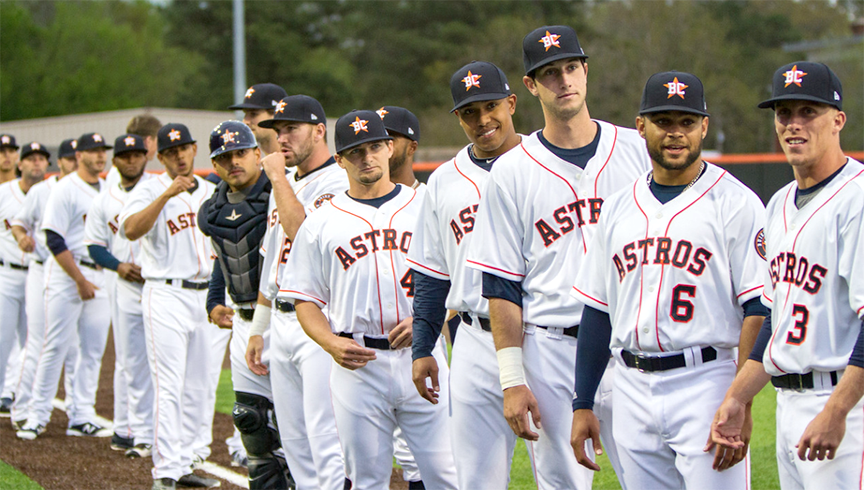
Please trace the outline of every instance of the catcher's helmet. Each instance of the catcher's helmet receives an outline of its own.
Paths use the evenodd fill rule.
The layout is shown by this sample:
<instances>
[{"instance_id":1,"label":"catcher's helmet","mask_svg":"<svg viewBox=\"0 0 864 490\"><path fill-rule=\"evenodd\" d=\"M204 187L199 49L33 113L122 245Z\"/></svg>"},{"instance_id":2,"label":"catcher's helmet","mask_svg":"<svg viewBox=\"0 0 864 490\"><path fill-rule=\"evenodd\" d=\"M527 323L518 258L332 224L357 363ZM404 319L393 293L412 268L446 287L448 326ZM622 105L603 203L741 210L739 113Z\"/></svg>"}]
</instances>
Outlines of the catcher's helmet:
<instances>
[{"instance_id":1,"label":"catcher's helmet","mask_svg":"<svg viewBox=\"0 0 864 490\"><path fill-rule=\"evenodd\" d=\"M230 120L221 123L214 128L211 133L209 146L211 151L210 158L214 158L223 153L235 150L244 149L256 148L258 145L254 135L249 127L240 121Z\"/></svg>"}]
</instances>

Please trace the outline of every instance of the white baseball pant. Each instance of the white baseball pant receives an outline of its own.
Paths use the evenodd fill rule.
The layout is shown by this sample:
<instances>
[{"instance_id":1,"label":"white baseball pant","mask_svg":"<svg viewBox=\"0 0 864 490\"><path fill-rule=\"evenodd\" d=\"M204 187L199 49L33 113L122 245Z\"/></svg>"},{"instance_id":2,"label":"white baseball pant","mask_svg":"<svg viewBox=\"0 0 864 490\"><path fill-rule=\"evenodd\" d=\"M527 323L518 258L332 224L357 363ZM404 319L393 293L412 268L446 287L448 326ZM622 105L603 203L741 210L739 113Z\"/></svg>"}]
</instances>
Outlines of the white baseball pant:
<instances>
[{"instance_id":1,"label":"white baseball pant","mask_svg":"<svg viewBox=\"0 0 864 490\"><path fill-rule=\"evenodd\" d=\"M15 390L11 382L16 370L16 362L20 362L20 354L26 341L27 329L25 298L27 270L12 269L8 263L4 263L0 268L0 313L0 355L0 381L3 385L0 389L1 396L9 396ZM8 376L10 383L5 383Z\"/></svg>"},{"instance_id":2,"label":"white baseball pant","mask_svg":"<svg viewBox=\"0 0 864 490\"><path fill-rule=\"evenodd\" d=\"M117 277L116 273L112 271L104 271L105 287L110 309L111 326L113 331L115 362L113 374L113 417L112 421L114 433L120 436L128 438L132 437L128 419L128 396L127 389L128 385L124 359L127 351L122 342L121 335L118 330Z\"/></svg>"},{"instance_id":3,"label":"white baseball pant","mask_svg":"<svg viewBox=\"0 0 864 490\"><path fill-rule=\"evenodd\" d=\"M231 337L231 329L222 329L212 324L208 331L211 344L211 357L208 372L208 378L207 399L205 405L194 407L183 407L190 412L190 416L199 421L199 425L193 446L195 455L206 461L211 453L212 429L215 411L216 393L218 386L227 347ZM204 314L206 318L206 308Z\"/></svg>"},{"instance_id":4,"label":"white baseball pant","mask_svg":"<svg viewBox=\"0 0 864 490\"><path fill-rule=\"evenodd\" d=\"M128 436L118 432L115 419L115 433L134 438L136 444L153 444L153 416L154 392L148 363L141 296L142 286L117 278L116 285L116 318L114 322L115 346L120 345L117 359L122 359L123 376L120 383L124 385L125 399L122 404L125 408L128 431ZM115 417L117 413L117 386L118 374L115 370Z\"/></svg>"}]
</instances>

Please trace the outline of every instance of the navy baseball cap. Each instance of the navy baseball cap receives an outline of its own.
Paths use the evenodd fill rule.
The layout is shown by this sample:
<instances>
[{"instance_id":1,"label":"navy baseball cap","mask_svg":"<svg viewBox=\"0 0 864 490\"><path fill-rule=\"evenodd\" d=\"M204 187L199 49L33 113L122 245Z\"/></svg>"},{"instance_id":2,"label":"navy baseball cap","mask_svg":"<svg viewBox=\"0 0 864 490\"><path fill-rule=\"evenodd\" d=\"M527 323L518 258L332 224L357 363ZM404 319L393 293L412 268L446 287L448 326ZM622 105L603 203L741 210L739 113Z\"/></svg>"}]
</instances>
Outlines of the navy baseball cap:
<instances>
[{"instance_id":1,"label":"navy baseball cap","mask_svg":"<svg viewBox=\"0 0 864 490\"><path fill-rule=\"evenodd\" d=\"M182 145L196 143L192 137L188 129L185 125L177 123L169 123L164 126L157 132L158 150L159 153L171 148Z\"/></svg>"},{"instance_id":2,"label":"navy baseball cap","mask_svg":"<svg viewBox=\"0 0 864 490\"><path fill-rule=\"evenodd\" d=\"M245 149L250 149L258 147L257 140L249 127L240 121L230 120L219 124L211 131L209 143L210 152L210 159L214 158L224 153L236 150Z\"/></svg>"},{"instance_id":3,"label":"navy baseball cap","mask_svg":"<svg viewBox=\"0 0 864 490\"><path fill-rule=\"evenodd\" d=\"M526 75L531 76L536 69L546 64L563 59L576 58L586 59L589 57L584 52L573 29L568 26L559 25L555 26L545 26L534 30L523 39L523 62Z\"/></svg>"},{"instance_id":4,"label":"navy baseball cap","mask_svg":"<svg viewBox=\"0 0 864 490\"><path fill-rule=\"evenodd\" d=\"M335 137L335 147L337 154L365 143L382 140L391 140L394 138L389 135L380 116L375 111L365 110L355 110L346 114L339 118L336 124Z\"/></svg>"},{"instance_id":5,"label":"navy baseball cap","mask_svg":"<svg viewBox=\"0 0 864 490\"><path fill-rule=\"evenodd\" d=\"M268 128L272 128L277 121L290 121L317 124L321 123L326 125L326 116L323 108L318 100L306 95L293 95L282 98L276 105L273 119L263 120L258 123L258 127Z\"/></svg>"},{"instance_id":6,"label":"navy baseball cap","mask_svg":"<svg viewBox=\"0 0 864 490\"><path fill-rule=\"evenodd\" d=\"M120 155L126 153L136 151L146 153L148 150L144 141L144 138L138 135L132 134L126 134L119 136L115 139L113 156Z\"/></svg>"},{"instance_id":7,"label":"navy baseball cap","mask_svg":"<svg viewBox=\"0 0 864 490\"><path fill-rule=\"evenodd\" d=\"M69 138L62 141L59 148L58 155L59 158L75 158L75 156L77 145L77 140L73 138Z\"/></svg>"},{"instance_id":8,"label":"navy baseball cap","mask_svg":"<svg viewBox=\"0 0 864 490\"><path fill-rule=\"evenodd\" d=\"M375 111L381 118L388 133L391 134L396 133L414 141L419 141L420 133L419 120L412 112L404 108L396 106L382 106L379 110Z\"/></svg>"},{"instance_id":9,"label":"navy baseball cap","mask_svg":"<svg viewBox=\"0 0 864 490\"><path fill-rule=\"evenodd\" d=\"M22 160L28 156L35 153L40 153L45 156L46 159L50 158L50 152L40 143L35 141L22 146L20 157Z\"/></svg>"},{"instance_id":10,"label":"navy baseball cap","mask_svg":"<svg viewBox=\"0 0 864 490\"><path fill-rule=\"evenodd\" d=\"M270 83L254 84L246 91L243 102L229 106L229 109L252 109L275 110L279 101L288 95L286 91L280 86Z\"/></svg>"},{"instance_id":11,"label":"navy baseball cap","mask_svg":"<svg viewBox=\"0 0 864 490\"><path fill-rule=\"evenodd\" d=\"M782 66L774 73L772 97L758 104L758 108L773 108L776 101L783 100L806 100L826 104L842 110L842 85L835 73L826 64L803 61L799 61Z\"/></svg>"},{"instance_id":12,"label":"navy baseball cap","mask_svg":"<svg viewBox=\"0 0 864 490\"><path fill-rule=\"evenodd\" d=\"M106 143L101 134L97 133L85 133L78 138L77 142L76 151L86 151L100 149L110 149L113 147Z\"/></svg>"},{"instance_id":13,"label":"navy baseball cap","mask_svg":"<svg viewBox=\"0 0 864 490\"><path fill-rule=\"evenodd\" d=\"M478 101L496 100L508 97L512 93L504 72L494 64L483 61L473 61L458 70L451 76L450 87L454 105L450 112L453 112L468 104Z\"/></svg>"},{"instance_id":14,"label":"navy baseball cap","mask_svg":"<svg viewBox=\"0 0 864 490\"><path fill-rule=\"evenodd\" d=\"M0 134L0 148L6 147L10 147L16 149L20 149L16 142L16 140L14 136L10 134Z\"/></svg>"},{"instance_id":15,"label":"navy baseball cap","mask_svg":"<svg viewBox=\"0 0 864 490\"><path fill-rule=\"evenodd\" d=\"M703 85L700 79L694 75L684 72L670 71L653 74L648 80L645 85L641 101L639 115L669 111L677 111L695 114L708 117Z\"/></svg>"}]
</instances>

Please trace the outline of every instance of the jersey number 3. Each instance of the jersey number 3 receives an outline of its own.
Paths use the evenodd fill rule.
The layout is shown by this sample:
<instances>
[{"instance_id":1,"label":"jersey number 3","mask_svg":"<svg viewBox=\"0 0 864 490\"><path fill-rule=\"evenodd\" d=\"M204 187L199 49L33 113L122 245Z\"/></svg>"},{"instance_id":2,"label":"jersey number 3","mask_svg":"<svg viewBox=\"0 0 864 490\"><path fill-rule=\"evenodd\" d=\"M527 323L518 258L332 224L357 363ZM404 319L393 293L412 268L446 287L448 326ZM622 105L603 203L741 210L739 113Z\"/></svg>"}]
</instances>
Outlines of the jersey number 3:
<instances>
[{"instance_id":1,"label":"jersey number 3","mask_svg":"<svg viewBox=\"0 0 864 490\"><path fill-rule=\"evenodd\" d=\"M803 343L806 338L807 330L807 326L809 319L809 311L806 306L798 304L793 305L792 315L796 320L792 331L788 332L786 340L786 344L797 345Z\"/></svg>"}]
</instances>

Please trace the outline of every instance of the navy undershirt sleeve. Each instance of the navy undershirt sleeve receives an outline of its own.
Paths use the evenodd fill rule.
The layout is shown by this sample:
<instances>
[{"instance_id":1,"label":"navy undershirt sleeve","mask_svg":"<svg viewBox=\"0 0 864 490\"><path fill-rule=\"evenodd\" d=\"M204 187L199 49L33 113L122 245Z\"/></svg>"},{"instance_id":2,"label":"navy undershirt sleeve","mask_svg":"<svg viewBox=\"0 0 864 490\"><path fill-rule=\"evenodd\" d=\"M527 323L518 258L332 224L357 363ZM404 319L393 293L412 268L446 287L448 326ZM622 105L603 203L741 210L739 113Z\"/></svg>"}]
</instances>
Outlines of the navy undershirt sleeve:
<instances>
[{"instance_id":1,"label":"navy undershirt sleeve","mask_svg":"<svg viewBox=\"0 0 864 490\"><path fill-rule=\"evenodd\" d=\"M744 317L753 316L766 316L770 314L770 310L765 306L761 302L760 298L756 297L751 299L744 303L743 307L744 313Z\"/></svg>"},{"instance_id":2,"label":"navy undershirt sleeve","mask_svg":"<svg viewBox=\"0 0 864 490\"><path fill-rule=\"evenodd\" d=\"M579 329L579 342L577 342L575 396L572 405L573 410L593 408L595 395L610 357L610 344L612 329L610 318L608 314L585 305Z\"/></svg>"},{"instance_id":3,"label":"navy undershirt sleeve","mask_svg":"<svg viewBox=\"0 0 864 490\"><path fill-rule=\"evenodd\" d=\"M849 365L864 368L864 322L862 322L862 326L858 337L849 360Z\"/></svg>"},{"instance_id":4,"label":"navy undershirt sleeve","mask_svg":"<svg viewBox=\"0 0 864 490\"><path fill-rule=\"evenodd\" d=\"M218 259L213 262L214 263L209 284L206 305L208 316L214 307L221 305L225 305L225 290L226 286L223 274L221 270L221 265Z\"/></svg>"},{"instance_id":5,"label":"navy undershirt sleeve","mask_svg":"<svg viewBox=\"0 0 864 490\"><path fill-rule=\"evenodd\" d=\"M764 352L770 340L772 332L771 329L771 313L769 309L767 316L766 315L755 343L748 358L749 359L762 363Z\"/></svg>"},{"instance_id":6,"label":"navy undershirt sleeve","mask_svg":"<svg viewBox=\"0 0 864 490\"><path fill-rule=\"evenodd\" d=\"M522 307L522 293L521 282L512 281L484 272L482 273L482 296L487 299L492 298L499 298L504 299Z\"/></svg>"},{"instance_id":7,"label":"navy undershirt sleeve","mask_svg":"<svg viewBox=\"0 0 864 490\"><path fill-rule=\"evenodd\" d=\"M92 260L98 265L106 269L117 271L120 261L108 251L106 247L99 245L88 245L88 252Z\"/></svg>"},{"instance_id":8,"label":"navy undershirt sleeve","mask_svg":"<svg viewBox=\"0 0 864 490\"><path fill-rule=\"evenodd\" d=\"M412 360L431 356L446 319L446 310L445 301L450 289L450 281L438 279L413 270L414 298L413 304L414 312L413 323Z\"/></svg>"},{"instance_id":9,"label":"navy undershirt sleeve","mask_svg":"<svg viewBox=\"0 0 864 490\"><path fill-rule=\"evenodd\" d=\"M63 237L55 232L51 230L46 230L46 243L49 249L55 257L56 256L65 251L69 249L68 248Z\"/></svg>"}]
</instances>

